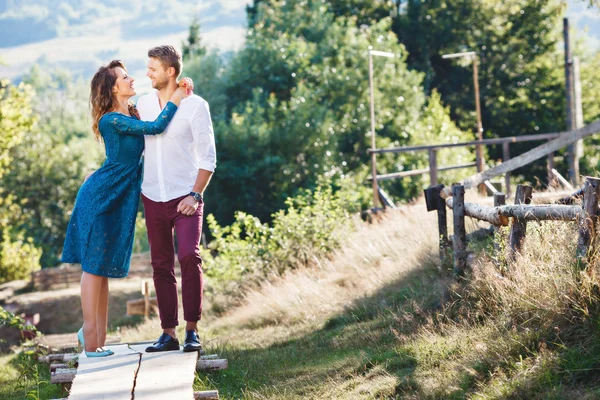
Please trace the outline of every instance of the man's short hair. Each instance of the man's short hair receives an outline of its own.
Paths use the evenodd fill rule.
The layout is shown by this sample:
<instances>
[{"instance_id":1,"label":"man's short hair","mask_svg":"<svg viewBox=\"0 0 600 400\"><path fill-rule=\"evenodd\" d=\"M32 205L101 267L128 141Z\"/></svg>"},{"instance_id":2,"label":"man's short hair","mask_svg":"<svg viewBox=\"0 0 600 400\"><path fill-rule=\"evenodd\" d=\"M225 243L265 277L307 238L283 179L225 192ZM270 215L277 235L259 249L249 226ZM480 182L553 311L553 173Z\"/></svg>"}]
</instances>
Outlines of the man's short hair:
<instances>
[{"instance_id":1,"label":"man's short hair","mask_svg":"<svg viewBox=\"0 0 600 400\"><path fill-rule=\"evenodd\" d=\"M165 68L173 67L175 69L176 77L180 76L182 69L182 57L179 51L170 45L162 45L164 46L159 46L149 49L148 53L148 57L159 59Z\"/></svg>"}]
</instances>

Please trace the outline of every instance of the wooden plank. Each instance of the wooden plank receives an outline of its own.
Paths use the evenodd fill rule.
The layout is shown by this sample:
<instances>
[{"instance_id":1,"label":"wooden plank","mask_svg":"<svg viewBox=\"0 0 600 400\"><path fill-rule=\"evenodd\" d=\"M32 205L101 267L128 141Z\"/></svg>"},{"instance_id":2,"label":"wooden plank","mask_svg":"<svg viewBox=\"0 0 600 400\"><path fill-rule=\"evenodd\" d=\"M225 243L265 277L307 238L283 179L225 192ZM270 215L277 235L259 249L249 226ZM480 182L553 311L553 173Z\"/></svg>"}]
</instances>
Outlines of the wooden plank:
<instances>
[{"instance_id":1,"label":"wooden plank","mask_svg":"<svg viewBox=\"0 0 600 400\"><path fill-rule=\"evenodd\" d=\"M479 144L488 145L496 145L506 143L511 143L546 140L553 139L558 137L563 133L550 133L546 134L537 134L488 139L476 140L467 142L425 145L409 146L390 148L377 149L375 150L369 149L368 152L377 154L384 153L399 153L415 151L419 151L433 149L439 149L457 147L475 146Z\"/></svg>"},{"instance_id":2,"label":"wooden plank","mask_svg":"<svg viewBox=\"0 0 600 400\"><path fill-rule=\"evenodd\" d=\"M201 370L205 371L216 370L222 370L228 368L228 363L227 359L209 359L207 360L201 359L197 361L196 370L200 371Z\"/></svg>"},{"instance_id":3,"label":"wooden plank","mask_svg":"<svg viewBox=\"0 0 600 400\"><path fill-rule=\"evenodd\" d=\"M485 181L493 178L498 175L503 174L524 166L534 161L577 141L578 140L600 132L600 120L598 120L582 128L568 132L561 132L560 136L512 159L488 170L482 172L465 179L463 183L466 189L476 186Z\"/></svg>"},{"instance_id":4,"label":"wooden plank","mask_svg":"<svg viewBox=\"0 0 600 400\"><path fill-rule=\"evenodd\" d=\"M194 400L218 400L219 398L219 394L217 390L213 390L209 391L202 391L194 392Z\"/></svg>"},{"instance_id":5,"label":"wooden plank","mask_svg":"<svg viewBox=\"0 0 600 400\"><path fill-rule=\"evenodd\" d=\"M76 368L60 368L51 373L51 383L54 384L65 383L71 383L76 375Z\"/></svg>"},{"instance_id":6,"label":"wooden plank","mask_svg":"<svg viewBox=\"0 0 600 400\"><path fill-rule=\"evenodd\" d=\"M108 346L115 354L107 357L89 358L82 354L79 358L79 366L70 393L69 400L90 400L109 399L113 400L124 399L131 400L134 380L139 368L141 354L125 345L120 345Z\"/></svg>"},{"instance_id":7,"label":"wooden plank","mask_svg":"<svg viewBox=\"0 0 600 400\"><path fill-rule=\"evenodd\" d=\"M426 174L430 172L430 168L423 168L425 169L420 169L391 173L387 174L377 175L377 180L388 180L397 178L401 178L423 174ZM475 167L477 163L471 162L473 163L467 163L449 166L438 167L436 171L446 171L456 169ZM369 177L368 180L372 180L372 177Z\"/></svg>"},{"instance_id":8,"label":"wooden plank","mask_svg":"<svg viewBox=\"0 0 600 400\"><path fill-rule=\"evenodd\" d=\"M131 347L142 352L141 365L136 379L134 395L136 400L142 399L146 400L175 399L192 399L196 365L198 358L198 352L171 351L155 353L144 353L146 345L136 345Z\"/></svg>"}]
</instances>

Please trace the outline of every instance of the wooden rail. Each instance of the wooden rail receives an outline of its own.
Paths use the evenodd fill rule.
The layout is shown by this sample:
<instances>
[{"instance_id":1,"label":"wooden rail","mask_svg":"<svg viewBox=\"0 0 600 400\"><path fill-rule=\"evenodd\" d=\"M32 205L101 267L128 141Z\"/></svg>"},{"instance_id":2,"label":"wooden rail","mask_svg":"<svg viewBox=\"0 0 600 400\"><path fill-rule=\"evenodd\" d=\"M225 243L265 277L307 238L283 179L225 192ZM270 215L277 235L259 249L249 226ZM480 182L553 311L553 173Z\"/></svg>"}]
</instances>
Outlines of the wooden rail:
<instances>
[{"instance_id":1,"label":"wooden rail","mask_svg":"<svg viewBox=\"0 0 600 400\"><path fill-rule=\"evenodd\" d=\"M437 167L437 151L446 148L472 146L482 144L487 146L501 144L503 148L503 163L487 170L478 173L462 181L466 189L479 185L499 175L504 174L505 182L505 191L510 194L510 172L515 170L543 157L548 156L548 181L554 180L555 173L552 171L554 167L553 152L573 144L582 139L600 132L600 119L584 127L565 132L516 136L505 138L486 139L466 142L429 145L409 146L381 149L368 149L369 154L398 153L418 151L429 151L429 168L416 170L414 174L430 173L430 186L436 186L438 181L437 171L464 167L468 167L472 165ZM529 151L511 159L509 145L512 143L534 141L546 140L547 142ZM371 176L370 180L391 179L411 176L410 171L400 171L402 172ZM444 197L451 196L450 189L445 187Z\"/></svg>"},{"instance_id":2,"label":"wooden rail","mask_svg":"<svg viewBox=\"0 0 600 400\"><path fill-rule=\"evenodd\" d=\"M448 235L446 223L446 207L451 208L453 212L454 235L452 240L453 246L454 272L459 276L463 274L467 265L467 237L465 229L465 216L488 222L495 226L508 226L511 219L507 260L513 260L521 251L526 235L528 221L577 221L579 234L578 236L576 258L580 265L585 265L588 261L590 254L594 254L593 248L598 216L598 201L600 197L600 179L587 176L585 184L582 205L565 205L561 204L547 205L530 205L532 198L532 187L523 185L517 185L514 205L504 205L505 196L501 193L494 195L494 207L464 202L464 185L453 185L451 189L452 197L443 198L442 194L450 192L440 185L425 190L425 195L428 211L438 211L438 216L440 256L444 258L448 247Z\"/></svg>"},{"instance_id":3,"label":"wooden rail","mask_svg":"<svg viewBox=\"0 0 600 400\"><path fill-rule=\"evenodd\" d=\"M561 133L549 133L547 134L538 134L479 140L464 142L428 145L408 146L379 149L368 149L369 154L396 153L402 153L420 151L428 151L428 158L429 168L420 169L375 175L375 181L387 180L425 174L429 174L431 187L437 185L438 181L438 172L456 169L469 168L478 166L476 162L447 166L437 166L437 154L438 150L448 148L484 145L488 146L501 144L503 147L503 162L510 160L510 151L509 144L514 143L556 139ZM510 175L507 171L505 175L505 191L510 194ZM551 169L554 165L553 160L549 159L549 176L552 174ZM373 181L373 175L367 179Z\"/></svg>"}]
</instances>

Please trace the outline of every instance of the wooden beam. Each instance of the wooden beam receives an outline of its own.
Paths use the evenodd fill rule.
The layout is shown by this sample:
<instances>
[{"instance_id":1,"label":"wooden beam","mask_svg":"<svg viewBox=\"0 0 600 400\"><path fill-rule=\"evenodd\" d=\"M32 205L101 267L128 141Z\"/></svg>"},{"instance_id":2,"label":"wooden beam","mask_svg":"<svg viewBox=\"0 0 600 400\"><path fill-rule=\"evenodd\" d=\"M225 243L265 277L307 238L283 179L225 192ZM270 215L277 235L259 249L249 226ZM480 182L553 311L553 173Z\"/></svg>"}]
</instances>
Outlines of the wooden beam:
<instances>
[{"instance_id":1,"label":"wooden beam","mask_svg":"<svg viewBox=\"0 0 600 400\"><path fill-rule=\"evenodd\" d=\"M51 354L44 356L42 356L38 357L38 361L42 362L49 363L53 361L59 361L68 362L74 359L77 359L79 355L74 353L67 353L65 354Z\"/></svg>"},{"instance_id":2,"label":"wooden beam","mask_svg":"<svg viewBox=\"0 0 600 400\"><path fill-rule=\"evenodd\" d=\"M464 203L464 211L465 215L471 217L488 222L494 225L499 226L506 226L509 224L509 220L506 216L499 214L498 209L492 207L479 204L471 203ZM453 198L449 198L445 200L448 207L453 209L454 203Z\"/></svg>"},{"instance_id":3,"label":"wooden beam","mask_svg":"<svg viewBox=\"0 0 600 400\"><path fill-rule=\"evenodd\" d=\"M55 370L55 372L51 373L51 384L66 383L71 383L76 375L77 369L75 368L60 368Z\"/></svg>"},{"instance_id":4,"label":"wooden beam","mask_svg":"<svg viewBox=\"0 0 600 400\"><path fill-rule=\"evenodd\" d=\"M600 132L600 120L598 120L582 128L573 131L560 133L560 136L537 147L510 160L490 169L467 178L462 182L466 189L472 188L485 181L493 178L498 175L507 173L524 166L532 162L579 140Z\"/></svg>"},{"instance_id":5,"label":"wooden beam","mask_svg":"<svg viewBox=\"0 0 600 400\"><path fill-rule=\"evenodd\" d=\"M227 359L211 359L207 360L203 359L199 359L196 365L196 370L198 371L203 370L201 371L214 370L222 370L227 368L228 364Z\"/></svg>"},{"instance_id":6,"label":"wooden beam","mask_svg":"<svg viewBox=\"0 0 600 400\"><path fill-rule=\"evenodd\" d=\"M538 134L515 136L510 137L476 140L467 142L427 145L407 146L391 148L375 149L368 149L368 152L377 154L384 153L401 153L415 151L420 151L432 149L438 149L458 147L475 146L479 144L488 145L496 145L506 143L512 143L533 141L548 140L559 137L560 133L549 133L545 134Z\"/></svg>"},{"instance_id":7,"label":"wooden beam","mask_svg":"<svg viewBox=\"0 0 600 400\"><path fill-rule=\"evenodd\" d=\"M377 175L377 180L388 180L392 179L408 177L417 175L426 174L430 172L430 168L423 168L425 169L420 169L391 173L387 174ZM437 167L437 172L444 171L466 168L475 167L477 163L466 163L457 165ZM372 181L372 176L367 179Z\"/></svg>"},{"instance_id":8,"label":"wooden beam","mask_svg":"<svg viewBox=\"0 0 600 400\"><path fill-rule=\"evenodd\" d=\"M219 394L217 390L212 390L208 391L200 391L194 392L194 400L218 400L219 398Z\"/></svg>"},{"instance_id":9,"label":"wooden beam","mask_svg":"<svg viewBox=\"0 0 600 400\"><path fill-rule=\"evenodd\" d=\"M556 205L506 205L498 208L499 214L506 217L512 217L524 221L552 220L561 221L575 221L581 210L580 206Z\"/></svg>"}]
</instances>

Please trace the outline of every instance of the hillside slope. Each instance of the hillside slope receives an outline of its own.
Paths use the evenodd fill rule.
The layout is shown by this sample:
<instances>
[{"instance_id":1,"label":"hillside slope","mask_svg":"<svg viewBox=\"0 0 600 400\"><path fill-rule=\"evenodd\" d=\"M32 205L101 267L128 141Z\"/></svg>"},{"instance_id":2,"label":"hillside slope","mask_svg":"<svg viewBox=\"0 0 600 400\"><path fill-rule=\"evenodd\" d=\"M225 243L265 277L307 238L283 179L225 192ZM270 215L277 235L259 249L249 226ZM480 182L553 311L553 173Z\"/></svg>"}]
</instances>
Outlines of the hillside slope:
<instances>
[{"instance_id":1,"label":"hillside slope","mask_svg":"<svg viewBox=\"0 0 600 400\"><path fill-rule=\"evenodd\" d=\"M471 275L462 283L457 283L445 267L438 264L435 215L426 213L422 204L407 207L376 225L359 224L356 232L350 234L347 246L328 260L321 260L316 268L298 271L264 284L262 289L248 293L245 304L220 318L209 318L202 323L205 346L230 360L228 370L200 376L196 388L217 388L223 398L282 399L361 399L390 398L414 399L571 398L591 399L600 397L600 350L597 303L598 295L597 264L581 275L572 265L574 224L530 224L526 253L517 265L505 266L490 242L479 243L471 249L477 253ZM128 334L136 336L148 331L142 327ZM501 243L506 234L498 236Z\"/></svg>"}]
</instances>

